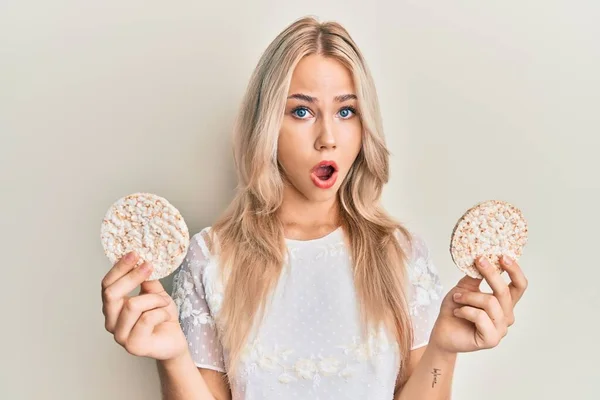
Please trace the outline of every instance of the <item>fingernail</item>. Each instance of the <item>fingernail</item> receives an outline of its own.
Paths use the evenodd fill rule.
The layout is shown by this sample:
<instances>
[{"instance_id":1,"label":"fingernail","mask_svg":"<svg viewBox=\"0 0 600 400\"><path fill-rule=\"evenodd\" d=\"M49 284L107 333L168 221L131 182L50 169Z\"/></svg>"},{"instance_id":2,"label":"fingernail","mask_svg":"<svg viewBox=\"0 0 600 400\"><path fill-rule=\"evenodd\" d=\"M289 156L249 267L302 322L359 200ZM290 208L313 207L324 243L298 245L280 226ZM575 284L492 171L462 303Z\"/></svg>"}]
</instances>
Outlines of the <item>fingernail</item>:
<instances>
[{"instance_id":1,"label":"fingernail","mask_svg":"<svg viewBox=\"0 0 600 400\"><path fill-rule=\"evenodd\" d=\"M457 300L461 298L462 294L460 293L455 293L453 296L455 300Z\"/></svg>"},{"instance_id":2,"label":"fingernail","mask_svg":"<svg viewBox=\"0 0 600 400\"><path fill-rule=\"evenodd\" d=\"M505 255L503 255L503 260L506 265L511 265L513 261L512 260L511 258Z\"/></svg>"},{"instance_id":3,"label":"fingernail","mask_svg":"<svg viewBox=\"0 0 600 400\"><path fill-rule=\"evenodd\" d=\"M488 266L488 262L486 258L486 257L483 256L478 259L479 266L480 265L482 267L486 267Z\"/></svg>"},{"instance_id":4,"label":"fingernail","mask_svg":"<svg viewBox=\"0 0 600 400\"><path fill-rule=\"evenodd\" d=\"M453 310L454 315L458 315L459 311L459 309L457 308Z\"/></svg>"},{"instance_id":5,"label":"fingernail","mask_svg":"<svg viewBox=\"0 0 600 400\"><path fill-rule=\"evenodd\" d=\"M152 268L150 264L151 263L146 262L140 266L140 270L145 273L149 272Z\"/></svg>"},{"instance_id":6,"label":"fingernail","mask_svg":"<svg viewBox=\"0 0 600 400\"><path fill-rule=\"evenodd\" d=\"M135 252L134 251L130 251L125 257L126 261L129 262L133 262L135 260L136 256Z\"/></svg>"}]
</instances>

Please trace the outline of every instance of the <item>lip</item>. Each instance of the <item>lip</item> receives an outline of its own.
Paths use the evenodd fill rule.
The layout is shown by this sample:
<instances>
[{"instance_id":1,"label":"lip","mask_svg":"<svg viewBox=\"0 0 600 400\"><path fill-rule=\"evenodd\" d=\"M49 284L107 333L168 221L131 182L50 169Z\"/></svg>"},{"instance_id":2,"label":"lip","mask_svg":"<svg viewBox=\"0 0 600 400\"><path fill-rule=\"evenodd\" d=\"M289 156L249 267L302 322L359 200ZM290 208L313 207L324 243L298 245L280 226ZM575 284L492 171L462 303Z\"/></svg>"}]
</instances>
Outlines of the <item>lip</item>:
<instances>
[{"instance_id":1,"label":"lip","mask_svg":"<svg viewBox=\"0 0 600 400\"><path fill-rule=\"evenodd\" d=\"M315 165L311 171L311 179L314 185L322 189L328 189L334 186L336 182L338 175L338 167L335 161L330 161L326 160L319 163L319 164ZM316 173L315 173L317 169L324 166L331 166L334 170L331 176L327 181L323 181L317 177Z\"/></svg>"}]
</instances>

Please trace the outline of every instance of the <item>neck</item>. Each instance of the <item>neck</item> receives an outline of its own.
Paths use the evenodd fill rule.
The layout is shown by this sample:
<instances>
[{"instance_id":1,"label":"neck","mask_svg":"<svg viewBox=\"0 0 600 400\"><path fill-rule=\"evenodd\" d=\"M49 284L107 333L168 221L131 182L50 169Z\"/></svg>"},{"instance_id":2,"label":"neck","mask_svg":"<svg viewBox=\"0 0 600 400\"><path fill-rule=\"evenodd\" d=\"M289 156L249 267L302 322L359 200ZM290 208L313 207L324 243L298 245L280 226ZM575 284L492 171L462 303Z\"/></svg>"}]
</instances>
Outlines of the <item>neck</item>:
<instances>
[{"instance_id":1,"label":"neck","mask_svg":"<svg viewBox=\"0 0 600 400\"><path fill-rule=\"evenodd\" d=\"M286 184L284 191L282 204L278 212L280 219L284 226L289 227L295 227L313 229L326 228L336 228L339 224L339 212L340 206L337 196L327 200L318 202L309 200L303 195L291 186Z\"/></svg>"}]
</instances>

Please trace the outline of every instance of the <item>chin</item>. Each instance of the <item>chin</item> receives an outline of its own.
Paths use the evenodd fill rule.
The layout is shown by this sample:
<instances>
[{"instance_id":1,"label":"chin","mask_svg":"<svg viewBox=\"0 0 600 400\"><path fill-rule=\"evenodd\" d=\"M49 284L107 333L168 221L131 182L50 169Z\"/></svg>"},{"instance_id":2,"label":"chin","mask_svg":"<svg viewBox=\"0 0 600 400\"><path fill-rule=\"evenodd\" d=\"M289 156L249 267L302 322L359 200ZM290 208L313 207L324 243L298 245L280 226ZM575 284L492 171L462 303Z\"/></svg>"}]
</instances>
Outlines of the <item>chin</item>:
<instances>
[{"instance_id":1,"label":"chin","mask_svg":"<svg viewBox=\"0 0 600 400\"><path fill-rule=\"evenodd\" d=\"M301 193L310 201L315 202L326 202L331 200L337 198L339 188L337 185L329 189L320 189L313 186L308 188Z\"/></svg>"},{"instance_id":2,"label":"chin","mask_svg":"<svg viewBox=\"0 0 600 400\"><path fill-rule=\"evenodd\" d=\"M331 190L326 192L322 191L315 193L314 192L304 196L309 200L315 202L326 202L336 198L337 196L337 190L331 189Z\"/></svg>"}]
</instances>

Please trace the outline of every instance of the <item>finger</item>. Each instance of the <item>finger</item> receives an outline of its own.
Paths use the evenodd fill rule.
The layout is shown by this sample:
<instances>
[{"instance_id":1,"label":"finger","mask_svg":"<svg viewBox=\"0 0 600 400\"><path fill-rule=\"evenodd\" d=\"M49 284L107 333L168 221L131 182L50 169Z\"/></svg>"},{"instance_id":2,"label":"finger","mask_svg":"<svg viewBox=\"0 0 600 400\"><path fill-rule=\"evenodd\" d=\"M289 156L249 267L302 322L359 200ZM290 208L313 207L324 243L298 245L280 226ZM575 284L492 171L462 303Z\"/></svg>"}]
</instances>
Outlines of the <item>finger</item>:
<instances>
[{"instance_id":1,"label":"finger","mask_svg":"<svg viewBox=\"0 0 600 400\"><path fill-rule=\"evenodd\" d=\"M506 334L507 322L503 311L497 298L491 294L478 292L463 292L465 293L456 292L453 297L454 301L458 304L465 305L484 310L489 316L497 330L501 332L503 337Z\"/></svg>"},{"instance_id":2,"label":"finger","mask_svg":"<svg viewBox=\"0 0 600 400\"><path fill-rule=\"evenodd\" d=\"M133 269L137 262L140 257L134 252L130 252L123 257L111 268L102 281L102 290L105 289L127 273L132 269Z\"/></svg>"},{"instance_id":3,"label":"finger","mask_svg":"<svg viewBox=\"0 0 600 400\"><path fill-rule=\"evenodd\" d=\"M467 275L464 275L458 282L456 286L457 287L465 289L469 291L479 291L479 288L481 283L483 279L481 278L474 278Z\"/></svg>"},{"instance_id":4,"label":"finger","mask_svg":"<svg viewBox=\"0 0 600 400\"><path fill-rule=\"evenodd\" d=\"M504 280L501 275L485 256L484 256L477 259L476 264L480 272L492 290L494 295L498 300L506 316L511 316L513 312L513 304L510 291L508 285Z\"/></svg>"},{"instance_id":5,"label":"finger","mask_svg":"<svg viewBox=\"0 0 600 400\"><path fill-rule=\"evenodd\" d=\"M510 278L511 282L509 285L509 289L511 294L511 298L514 305L520 300L528 286L528 281L523 272L519 264L514 260L507 256L503 256L501 259L502 266L507 272Z\"/></svg>"},{"instance_id":6,"label":"finger","mask_svg":"<svg viewBox=\"0 0 600 400\"><path fill-rule=\"evenodd\" d=\"M155 293L159 294L162 293L166 293L166 292L163 286L160 281L161 280L156 279L156 280L145 281L141 283L141 292L146 293Z\"/></svg>"},{"instance_id":7,"label":"finger","mask_svg":"<svg viewBox=\"0 0 600 400\"><path fill-rule=\"evenodd\" d=\"M144 295L135 296L126 300L124 304L121 312L118 317L114 333L115 340L122 345L126 345L130 332L142 314L147 311L166 306L168 302L166 298L157 294L142 294Z\"/></svg>"},{"instance_id":8,"label":"finger","mask_svg":"<svg viewBox=\"0 0 600 400\"><path fill-rule=\"evenodd\" d=\"M454 310L454 315L471 322L475 325L477 331L474 338L475 344L478 348L491 348L498 344L500 336L490 318L484 310L468 306L464 306Z\"/></svg>"},{"instance_id":9,"label":"finger","mask_svg":"<svg viewBox=\"0 0 600 400\"><path fill-rule=\"evenodd\" d=\"M150 339L153 331L156 326L169 320L170 319L170 315L165 307L161 307L150 311L147 311L142 314L133 328L128 339L127 348L128 351L138 355L143 355L147 348L151 346Z\"/></svg>"},{"instance_id":10,"label":"finger","mask_svg":"<svg viewBox=\"0 0 600 400\"><path fill-rule=\"evenodd\" d=\"M104 301L116 301L121 299L126 296L144 281L152 273L152 265L146 261L140 266L131 270L125 275L121 277L109 286L103 291Z\"/></svg>"}]
</instances>

